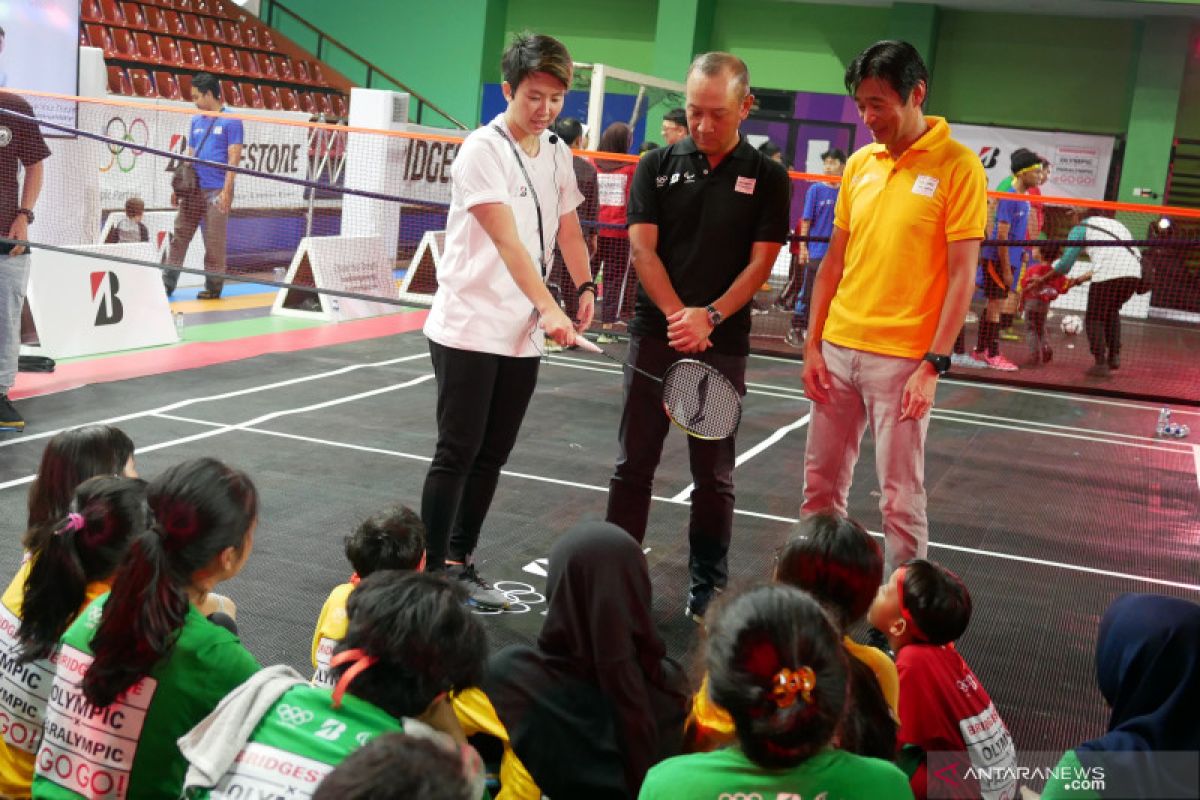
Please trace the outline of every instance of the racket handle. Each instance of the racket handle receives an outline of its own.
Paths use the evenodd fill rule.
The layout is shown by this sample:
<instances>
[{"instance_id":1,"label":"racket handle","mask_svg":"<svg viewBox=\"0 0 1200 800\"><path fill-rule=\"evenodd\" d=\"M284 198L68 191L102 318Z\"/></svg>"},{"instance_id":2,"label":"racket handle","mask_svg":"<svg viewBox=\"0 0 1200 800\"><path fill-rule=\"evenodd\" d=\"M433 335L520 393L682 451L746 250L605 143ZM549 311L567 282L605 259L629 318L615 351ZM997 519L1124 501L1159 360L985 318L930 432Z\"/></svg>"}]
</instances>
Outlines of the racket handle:
<instances>
[{"instance_id":1,"label":"racket handle","mask_svg":"<svg viewBox=\"0 0 1200 800\"><path fill-rule=\"evenodd\" d=\"M595 343L581 334L576 336L575 343L578 348L585 351L597 354L604 354L604 351Z\"/></svg>"}]
</instances>

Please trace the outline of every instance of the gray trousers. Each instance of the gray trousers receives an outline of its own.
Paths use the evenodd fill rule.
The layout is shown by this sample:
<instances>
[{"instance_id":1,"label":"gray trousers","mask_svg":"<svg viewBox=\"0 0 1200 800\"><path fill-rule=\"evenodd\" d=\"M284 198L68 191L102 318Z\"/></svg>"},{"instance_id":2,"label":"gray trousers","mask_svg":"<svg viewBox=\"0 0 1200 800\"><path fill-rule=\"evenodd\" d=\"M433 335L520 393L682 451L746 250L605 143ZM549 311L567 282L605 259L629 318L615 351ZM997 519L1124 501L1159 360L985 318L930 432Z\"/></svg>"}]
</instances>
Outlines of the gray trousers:
<instances>
[{"instance_id":1,"label":"gray trousers","mask_svg":"<svg viewBox=\"0 0 1200 800\"><path fill-rule=\"evenodd\" d=\"M18 256L0 255L0 394L6 394L15 382L21 339L21 314L26 294L31 260L28 253Z\"/></svg>"},{"instance_id":2,"label":"gray trousers","mask_svg":"<svg viewBox=\"0 0 1200 800\"><path fill-rule=\"evenodd\" d=\"M847 513L848 495L864 432L869 424L874 437L876 470L882 497L880 501L885 539L885 575L908 559L925 557L928 539L924 477L924 449L930 414L919 420L899 420L904 386L921 361L859 351L823 342L821 346L831 384L826 403L812 403L805 457L805 481L801 517L829 511L842 515Z\"/></svg>"},{"instance_id":3,"label":"gray trousers","mask_svg":"<svg viewBox=\"0 0 1200 800\"><path fill-rule=\"evenodd\" d=\"M204 261L206 274L205 285L210 292L220 293L224 282L222 277L226 270L226 239L229 214L221 212L216 203L220 190L212 189L179 197L179 209L176 216L167 261L169 265L178 266L183 264L189 246L197 228L201 229L206 251ZM169 293L174 292L180 273L166 269L163 273L164 285Z\"/></svg>"}]
</instances>

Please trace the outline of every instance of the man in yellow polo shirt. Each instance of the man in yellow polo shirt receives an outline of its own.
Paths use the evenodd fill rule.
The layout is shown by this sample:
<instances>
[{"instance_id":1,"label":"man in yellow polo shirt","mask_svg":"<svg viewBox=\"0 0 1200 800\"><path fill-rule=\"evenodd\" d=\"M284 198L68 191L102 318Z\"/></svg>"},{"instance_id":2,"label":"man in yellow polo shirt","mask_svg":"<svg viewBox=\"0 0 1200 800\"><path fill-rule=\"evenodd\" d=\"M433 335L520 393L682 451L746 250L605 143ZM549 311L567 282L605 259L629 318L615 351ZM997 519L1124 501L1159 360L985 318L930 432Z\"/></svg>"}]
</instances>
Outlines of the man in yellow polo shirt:
<instances>
[{"instance_id":1,"label":"man in yellow polo shirt","mask_svg":"<svg viewBox=\"0 0 1200 800\"><path fill-rule=\"evenodd\" d=\"M854 153L847 163L837 203L831 242L815 281L803 376L807 395L813 402L807 442L802 516L830 510L845 515L853 471L866 425L872 428L885 534L885 575L908 559L925 556L928 536L924 476L924 444L938 376L949 368L949 354L968 307L986 221L986 176L977 154L952 139L945 119L923 115L929 73L914 46L901 41L880 41L859 54L846 70L845 83L875 141Z\"/></svg>"}]
</instances>

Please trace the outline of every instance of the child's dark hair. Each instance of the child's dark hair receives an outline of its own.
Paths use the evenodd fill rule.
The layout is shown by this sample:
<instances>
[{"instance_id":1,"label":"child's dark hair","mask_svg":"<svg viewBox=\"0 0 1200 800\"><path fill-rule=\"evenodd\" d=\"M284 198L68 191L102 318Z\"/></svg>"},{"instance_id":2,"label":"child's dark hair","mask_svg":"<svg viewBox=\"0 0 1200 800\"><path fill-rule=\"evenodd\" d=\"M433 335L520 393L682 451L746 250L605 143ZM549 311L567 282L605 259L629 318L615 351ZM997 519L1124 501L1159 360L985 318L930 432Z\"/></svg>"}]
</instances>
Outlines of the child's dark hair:
<instances>
[{"instance_id":1,"label":"child's dark hair","mask_svg":"<svg viewBox=\"0 0 1200 800\"><path fill-rule=\"evenodd\" d=\"M192 80L192 86L196 91L202 95L206 93L213 95L217 100L221 100L221 89L219 80L215 75L205 72L200 72L195 75Z\"/></svg>"},{"instance_id":2,"label":"child's dark hair","mask_svg":"<svg viewBox=\"0 0 1200 800\"><path fill-rule=\"evenodd\" d=\"M359 577L364 578L378 570L414 570L419 568L425 553L425 529L420 516L406 506L397 505L371 517L361 523L352 535L344 539L346 557Z\"/></svg>"},{"instance_id":3,"label":"child's dark hair","mask_svg":"<svg viewBox=\"0 0 1200 800\"><path fill-rule=\"evenodd\" d=\"M460 757L445 746L430 739L412 736L399 731L378 736L343 760L320 784L313 795L313 800L465 800L472 800Z\"/></svg>"},{"instance_id":4,"label":"child's dark hair","mask_svg":"<svg viewBox=\"0 0 1200 800\"><path fill-rule=\"evenodd\" d=\"M52 523L45 523L35 537L41 548L31 552L31 566L25 583L20 626L16 636L21 641L21 663L47 658L85 602L88 584L109 578L125 556L129 541L146 530L145 483L141 480L112 476L97 476L79 485L66 518Z\"/></svg>"},{"instance_id":5,"label":"child's dark hair","mask_svg":"<svg viewBox=\"0 0 1200 800\"><path fill-rule=\"evenodd\" d=\"M515 93L521 82L534 73L546 73L563 84L564 89L569 88L572 80L573 66L571 57L566 47L558 40L546 35L524 32L515 35L502 57L501 68L503 79Z\"/></svg>"},{"instance_id":6,"label":"child's dark hair","mask_svg":"<svg viewBox=\"0 0 1200 800\"><path fill-rule=\"evenodd\" d=\"M481 682L488 652L484 629L466 606L463 589L434 574L380 570L359 583L347 600L348 631L335 653L358 648L378 661L353 679L346 690L397 717L415 717L423 713L440 693L461 690ZM332 667L333 681L338 681L349 664Z\"/></svg>"},{"instance_id":7,"label":"child's dark hair","mask_svg":"<svg viewBox=\"0 0 1200 800\"><path fill-rule=\"evenodd\" d=\"M847 161L847 157L845 152L837 148L833 148L821 154L821 160L835 160L845 165Z\"/></svg>"},{"instance_id":8,"label":"child's dark hair","mask_svg":"<svg viewBox=\"0 0 1200 800\"><path fill-rule=\"evenodd\" d=\"M143 215L145 211L145 202L139 197L134 196L126 199L124 206L125 212L127 216Z\"/></svg>"},{"instance_id":9,"label":"child's dark hair","mask_svg":"<svg viewBox=\"0 0 1200 800\"><path fill-rule=\"evenodd\" d=\"M89 702L98 707L108 706L170 653L190 607L188 590L194 575L227 548L243 549L257 515L258 493L249 476L212 458L199 458L171 467L147 486L147 501L152 516L151 527L132 542L127 558L118 571L91 644L95 659L83 677L82 688Z\"/></svg>"},{"instance_id":10,"label":"child's dark hair","mask_svg":"<svg viewBox=\"0 0 1200 800\"><path fill-rule=\"evenodd\" d=\"M27 531L22 543L27 551L37 551L44 543L37 538L34 528L59 521L66 515L70 501L78 485L88 478L100 475L119 475L134 452L134 443L121 429L108 425L90 425L61 432L50 439L43 452L36 477L29 489Z\"/></svg>"},{"instance_id":11,"label":"child's dark hair","mask_svg":"<svg viewBox=\"0 0 1200 800\"><path fill-rule=\"evenodd\" d=\"M919 629L918 640L940 645L957 640L967 629L972 611L972 600L966 586L956 574L933 562L923 559L914 559L903 564L906 571L902 588L904 606Z\"/></svg>"},{"instance_id":12,"label":"child's dark hair","mask_svg":"<svg viewBox=\"0 0 1200 800\"><path fill-rule=\"evenodd\" d=\"M728 711L734 721L743 751L754 762L764 768L790 768L799 764L829 744L846 702L846 658L837 632L813 597L791 586L773 584L754 588L721 604L709 631L707 663L712 700ZM785 668L795 673L811 670L815 681L806 700L802 692L791 694L791 704L774 693Z\"/></svg>"},{"instance_id":13,"label":"child's dark hair","mask_svg":"<svg viewBox=\"0 0 1200 800\"><path fill-rule=\"evenodd\" d=\"M874 672L868 665L852 655L846 658L848 687L847 703L837 729L837 748L863 756L891 761L895 759L897 725Z\"/></svg>"},{"instance_id":14,"label":"child's dark hair","mask_svg":"<svg viewBox=\"0 0 1200 800\"><path fill-rule=\"evenodd\" d=\"M844 77L845 87L850 95L855 95L861 83L867 78L876 78L884 81L895 91L903 103L907 103L912 92L919 83L928 83L928 69L916 48L907 42L896 40L884 40L875 43L857 55L847 68Z\"/></svg>"},{"instance_id":15,"label":"child's dark hair","mask_svg":"<svg viewBox=\"0 0 1200 800\"><path fill-rule=\"evenodd\" d=\"M794 527L792 536L779 552L775 579L811 593L833 617L842 631L866 614L883 579L883 553L878 544L860 524L850 518L824 513L809 517Z\"/></svg>"}]
</instances>

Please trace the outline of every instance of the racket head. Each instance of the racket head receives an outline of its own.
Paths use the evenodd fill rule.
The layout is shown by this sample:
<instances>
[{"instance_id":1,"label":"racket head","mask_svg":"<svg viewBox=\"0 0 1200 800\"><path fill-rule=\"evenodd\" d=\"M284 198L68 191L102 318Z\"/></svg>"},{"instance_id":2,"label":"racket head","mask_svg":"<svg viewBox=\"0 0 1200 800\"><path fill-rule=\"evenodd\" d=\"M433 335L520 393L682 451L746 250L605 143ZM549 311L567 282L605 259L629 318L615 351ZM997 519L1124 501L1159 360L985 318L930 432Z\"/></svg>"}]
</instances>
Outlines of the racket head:
<instances>
[{"instance_id":1,"label":"racket head","mask_svg":"<svg viewBox=\"0 0 1200 800\"><path fill-rule=\"evenodd\" d=\"M733 435L738 428L742 411L741 395L730 381L715 367L696 359L682 359L670 365L662 379L663 388L662 397L664 410L671 421L689 435L702 440L721 440Z\"/></svg>"}]
</instances>

